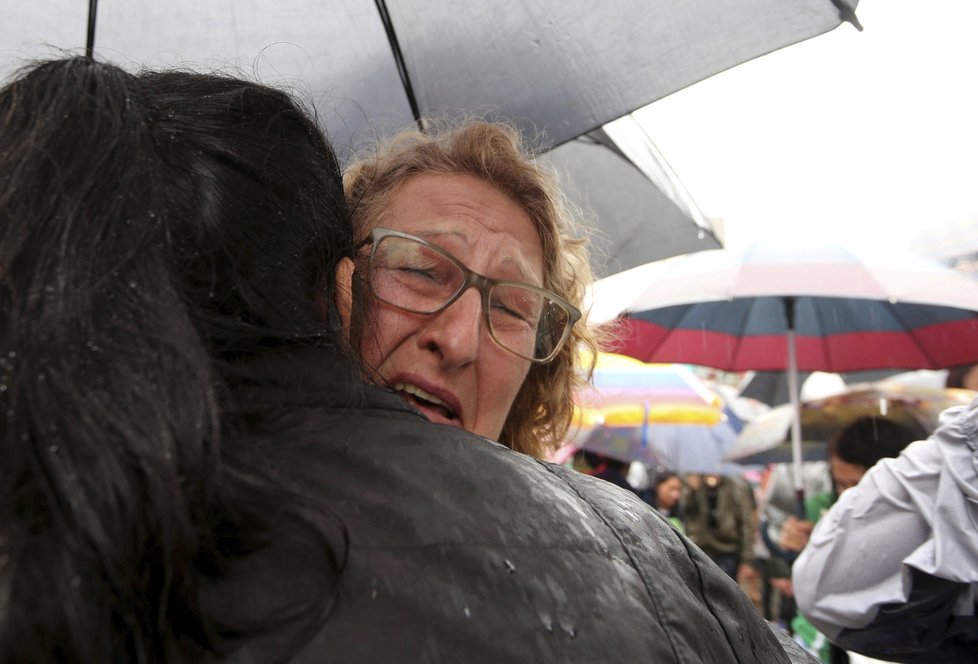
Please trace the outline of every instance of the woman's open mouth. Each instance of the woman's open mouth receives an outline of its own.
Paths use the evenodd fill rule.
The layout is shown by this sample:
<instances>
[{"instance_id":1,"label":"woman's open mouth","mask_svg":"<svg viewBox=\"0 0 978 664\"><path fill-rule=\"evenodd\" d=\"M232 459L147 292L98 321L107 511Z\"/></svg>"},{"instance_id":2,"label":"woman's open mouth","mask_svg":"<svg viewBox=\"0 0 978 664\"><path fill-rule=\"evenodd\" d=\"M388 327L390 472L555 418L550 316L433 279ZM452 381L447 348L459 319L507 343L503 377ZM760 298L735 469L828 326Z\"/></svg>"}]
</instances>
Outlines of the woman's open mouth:
<instances>
[{"instance_id":1,"label":"woman's open mouth","mask_svg":"<svg viewBox=\"0 0 978 664\"><path fill-rule=\"evenodd\" d=\"M395 382L389 386L403 395L405 399L429 417L432 421L460 426L457 414L453 408L443 400L438 397L411 383Z\"/></svg>"}]
</instances>

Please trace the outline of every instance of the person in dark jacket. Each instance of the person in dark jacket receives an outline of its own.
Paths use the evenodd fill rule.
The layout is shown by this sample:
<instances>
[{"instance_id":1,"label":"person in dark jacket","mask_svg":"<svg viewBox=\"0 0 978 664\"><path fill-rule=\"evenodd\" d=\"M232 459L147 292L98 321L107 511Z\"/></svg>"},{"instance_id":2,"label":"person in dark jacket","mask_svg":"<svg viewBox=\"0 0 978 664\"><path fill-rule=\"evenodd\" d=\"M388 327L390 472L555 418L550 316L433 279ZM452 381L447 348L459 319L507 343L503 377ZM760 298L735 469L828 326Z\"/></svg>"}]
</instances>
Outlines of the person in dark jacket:
<instances>
[{"instance_id":1,"label":"person in dark jacket","mask_svg":"<svg viewBox=\"0 0 978 664\"><path fill-rule=\"evenodd\" d=\"M575 469L597 478L610 482L615 485L638 494L639 493L628 481L627 476L630 464L624 461L586 450L582 450L575 455L574 464Z\"/></svg>"},{"instance_id":2,"label":"person in dark jacket","mask_svg":"<svg viewBox=\"0 0 978 664\"><path fill-rule=\"evenodd\" d=\"M0 332L2 437L0 547L0 661L123 662L238 661L594 662L629 658L648 661L761 662L805 661L782 632L770 630L739 590L700 551L635 496L617 487L541 461L457 428L431 424L393 392L364 384L334 315L323 325L312 298L333 302L335 267L355 250L334 155L316 125L285 94L244 80L179 72L130 75L116 67L74 57L36 65L0 90Z\"/></svg>"},{"instance_id":3,"label":"person in dark jacket","mask_svg":"<svg viewBox=\"0 0 978 664\"><path fill-rule=\"evenodd\" d=\"M753 534L755 530L755 523L753 495L750 488L742 478L713 475L689 475L684 486L681 502L685 519L686 534L699 546L733 579L745 582L754 578L753 557Z\"/></svg>"},{"instance_id":4,"label":"person in dark jacket","mask_svg":"<svg viewBox=\"0 0 978 664\"><path fill-rule=\"evenodd\" d=\"M262 447L280 452L272 458L296 480L296 490L325 500L338 523L326 547L339 559L338 571L320 570L324 581L335 585L331 609L318 633L293 660L299 662L593 662L624 661L679 662L811 662L783 632L769 627L736 585L687 539L634 493L563 466L532 459L487 439L450 427L431 424L395 394L371 387L363 414L337 418L331 411L310 409L300 427L270 435ZM222 609L290 605L305 579L298 533L241 562L241 570L212 592ZM316 385L325 380L314 357L295 356L290 365L277 367L264 389L251 394L258 402L273 402L299 384ZM279 648L277 638L253 644L252 656L262 662ZM269 580L261 585L240 582L249 576Z\"/></svg>"},{"instance_id":5,"label":"person in dark jacket","mask_svg":"<svg viewBox=\"0 0 978 664\"><path fill-rule=\"evenodd\" d=\"M304 533L328 532L331 522L323 506L300 500L279 481L248 429L268 425L308 404L355 403L359 370L337 333L326 330L309 304L314 293L334 290L330 266L352 251L352 233L344 205L337 161L317 125L283 92L233 78L178 72L131 74L83 57L36 63L0 89L0 662L203 662L226 653L225 638L320 623L332 590L311 573L303 584L303 598L234 620L207 606L208 590L239 557L267 546L284 523ZM332 379L304 402L301 385L279 402L243 405L251 385L249 361L289 355L300 348L316 348ZM338 565L327 547L315 547L316 569Z\"/></svg>"}]
</instances>

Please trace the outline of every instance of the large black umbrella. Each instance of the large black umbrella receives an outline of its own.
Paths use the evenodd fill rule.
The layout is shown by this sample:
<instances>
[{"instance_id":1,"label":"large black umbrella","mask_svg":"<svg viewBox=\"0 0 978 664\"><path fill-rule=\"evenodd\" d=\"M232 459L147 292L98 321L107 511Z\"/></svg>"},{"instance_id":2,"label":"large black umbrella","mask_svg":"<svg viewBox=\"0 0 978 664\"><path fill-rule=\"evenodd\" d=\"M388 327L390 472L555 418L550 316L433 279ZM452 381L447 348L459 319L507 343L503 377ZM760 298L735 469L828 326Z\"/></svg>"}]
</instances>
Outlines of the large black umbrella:
<instances>
[{"instance_id":1,"label":"large black umbrella","mask_svg":"<svg viewBox=\"0 0 978 664\"><path fill-rule=\"evenodd\" d=\"M103 0L91 13L89 4L79 0L0 0L0 76L27 58L52 55L52 48L81 49L89 38L101 58L140 66L218 66L255 76L273 85L291 84L316 107L341 153L420 117L482 112L513 121L541 139L541 149L563 144L662 97L740 63L835 28L843 19L855 23L856 0L621 0L604 3L580 0L537 0L533 2L490 0L277 0L167 0ZM645 261L661 255L668 238L624 228L624 238L597 219L609 247L627 247ZM628 268L637 262L610 255L600 272ZM686 220L684 243L708 230ZM684 245L666 255L691 250Z\"/></svg>"},{"instance_id":2,"label":"large black umbrella","mask_svg":"<svg viewBox=\"0 0 978 664\"><path fill-rule=\"evenodd\" d=\"M572 202L584 210L595 231L591 238L591 261L597 276L602 277L651 261L676 255L720 247L712 226L689 195L684 186L637 122L629 115L552 149L540 158L554 166L562 179L563 189Z\"/></svg>"}]
</instances>

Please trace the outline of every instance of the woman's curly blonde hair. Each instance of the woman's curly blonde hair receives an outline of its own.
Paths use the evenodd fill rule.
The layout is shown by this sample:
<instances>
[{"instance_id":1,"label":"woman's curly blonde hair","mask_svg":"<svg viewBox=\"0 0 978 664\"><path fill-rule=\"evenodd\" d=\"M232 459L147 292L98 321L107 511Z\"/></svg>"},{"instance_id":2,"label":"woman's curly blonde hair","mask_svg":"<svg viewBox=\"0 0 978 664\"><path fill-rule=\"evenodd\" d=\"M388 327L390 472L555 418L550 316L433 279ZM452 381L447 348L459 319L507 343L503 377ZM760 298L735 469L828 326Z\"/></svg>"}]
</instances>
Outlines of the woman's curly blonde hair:
<instances>
[{"instance_id":1,"label":"woman's curly blonde hair","mask_svg":"<svg viewBox=\"0 0 978 664\"><path fill-rule=\"evenodd\" d=\"M462 174L477 177L512 199L527 212L541 238L544 262L544 286L581 309L585 290L593 279L588 259L587 242L576 225L575 212L558 187L555 175L536 162L516 129L505 123L470 120L457 125L423 133L416 130L404 131L349 167L344 177L345 192L358 238L365 238L401 186L412 176L431 173ZM556 358L548 364L533 363L507 417L499 442L515 450L541 458L563 440L573 416L575 390L585 382L593 369L593 361L581 372L578 366L582 348L589 350L582 355L593 359L597 346L597 331L588 328L585 312Z\"/></svg>"}]
</instances>

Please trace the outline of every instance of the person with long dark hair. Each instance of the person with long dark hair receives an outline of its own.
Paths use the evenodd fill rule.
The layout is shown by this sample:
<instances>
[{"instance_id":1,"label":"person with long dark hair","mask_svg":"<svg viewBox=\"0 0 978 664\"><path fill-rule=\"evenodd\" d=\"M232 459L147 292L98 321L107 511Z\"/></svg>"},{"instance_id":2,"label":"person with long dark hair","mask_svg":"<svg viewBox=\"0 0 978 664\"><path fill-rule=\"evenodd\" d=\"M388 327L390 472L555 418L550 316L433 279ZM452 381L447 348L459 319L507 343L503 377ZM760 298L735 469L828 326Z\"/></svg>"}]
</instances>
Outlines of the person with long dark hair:
<instances>
[{"instance_id":1,"label":"person with long dark hair","mask_svg":"<svg viewBox=\"0 0 978 664\"><path fill-rule=\"evenodd\" d=\"M0 352L0 661L123 662L243 661L356 662L790 661L805 661L783 632L772 632L733 583L641 500L613 485L537 460L458 428L430 423L396 393L365 384L334 309L336 268L355 250L335 158L318 127L287 95L256 84L224 77L179 72L132 74L88 59L68 59L36 65L0 90Z\"/></svg>"},{"instance_id":2,"label":"person with long dark hair","mask_svg":"<svg viewBox=\"0 0 978 664\"><path fill-rule=\"evenodd\" d=\"M192 661L215 647L222 633L247 632L244 622L223 624L219 614L208 618L200 605L201 586L241 552L262 546L282 521L316 523L318 516L281 497L287 492L271 478L240 423L284 411L288 401L251 404L240 397L261 361L306 347L330 358L335 376L349 363L333 332L322 327L307 302L332 292L332 264L351 250L352 236L344 208L337 164L319 129L284 93L240 80L177 72L132 76L117 68L79 58L40 64L0 91L0 461L0 661ZM320 599L313 598L263 620L266 626L311 611ZM349 389L353 382L336 380L337 388Z\"/></svg>"},{"instance_id":3,"label":"person with long dark hair","mask_svg":"<svg viewBox=\"0 0 978 664\"><path fill-rule=\"evenodd\" d=\"M682 481L678 473L664 469L660 469L655 474L649 490L652 497L652 503L656 510L665 516L680 530L684 531L680 506L680 498L682 494Z\"/></svg>"}]
</instances>

